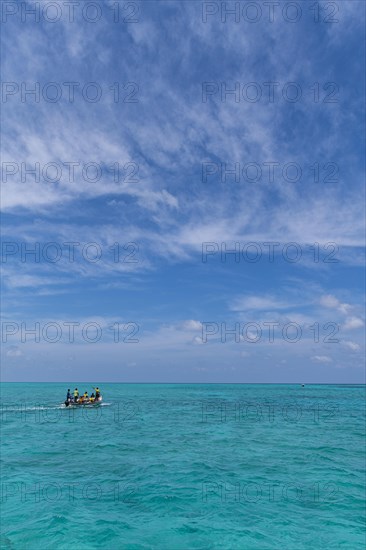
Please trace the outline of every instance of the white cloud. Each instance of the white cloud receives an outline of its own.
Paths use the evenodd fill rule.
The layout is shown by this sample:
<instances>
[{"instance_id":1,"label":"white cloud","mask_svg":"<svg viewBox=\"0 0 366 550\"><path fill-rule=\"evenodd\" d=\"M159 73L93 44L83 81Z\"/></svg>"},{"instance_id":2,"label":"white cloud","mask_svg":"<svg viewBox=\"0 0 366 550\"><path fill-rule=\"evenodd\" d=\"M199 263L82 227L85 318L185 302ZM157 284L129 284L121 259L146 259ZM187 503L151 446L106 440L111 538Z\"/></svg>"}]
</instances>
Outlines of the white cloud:
<instances>
[{"instance_id":1,"label":"white cloud","mask_svg":"<svg viewBox=\"0 0 366 550\"><path fill-rule=\"evenodd\" d=\"M260 310L279 309L285 309L291 306L286 302L282 301L270 296L245 296L241 297L238 297L232 304L230 309L234 311Z\"/></svg>"},{"instance_id":2,"label":"white cloud","mask_svg":"<svg viewBox=\"0 0 366 550\"><path fill-rule=\"evenodd\" d=\"M343 329L346 330L351 330L363 327L364 325L364 323L362 319L358 317L354 316L347 318L345 324L343 325Z\"/></svg>"},{"instance_id":3,"label":"white cloud","mask_svg":"<svg viewBox=\"0 0 366 550\"><path fill-rule=\"evenodd\" d=\"M320 304L326 306L324 307L334 308L338 307L339 302L337 298L336 298L332 295L323 295L320 300Z\"/></svg>"},{"instance_id":4,"label":"white cloud","mask_svg":"<svg viewBox=\"0 0 366 550\"><path fill-rule=\"evenodd\" d=\"M316 355L310 358L315 362L324 363L330 363L333 361L329 356L321 355Z\"/></svg>"},{"instance_id":5,"label":"white cloud","mask_svg":"<svg viewBox=\"0 0 366 550\"><path fill-rule=\"evenodd\" d=\"M189 330L189 331L193 330L194 331L203 329L202 328L202 324L200 321L192 320L187 320L182 324L182 328L185 330Z\"/></svg>"},{"instance_id":6,"label":"white cloud","mask_svg":"<svg viewBox=\"0 0 366 550\"><path fill-rule=\"evenodd\" d=\"M352 308L353 307L349 304L345 303L341 303L334 295L329 294L327 295L323 295L320 299L320 304L327 308L336 309L342 313L344 314L348 314Z\"/></svg>"},{"instance_id":7,"label":"white cloud","mask_svg":"<svg viewBox=\"0 0 366 550\"><path fill-rule=\"evenodd\" d=\"M9 357L19 357L23 355L22 351L16 346L10 346L8 350L6 352L6 356Z\"/></svg>"},{"instance_id":8,"label":"white cloud","mask_svg":"<svg viewBox=\"0 0 366 550\"><path fill-rule=\"evenodd\" d=\"M361 348L362 347L358 344L352 341L345 341L344 340L343 345L347 347L353 351L359 351Z\"/></svg>"}]
</instances>

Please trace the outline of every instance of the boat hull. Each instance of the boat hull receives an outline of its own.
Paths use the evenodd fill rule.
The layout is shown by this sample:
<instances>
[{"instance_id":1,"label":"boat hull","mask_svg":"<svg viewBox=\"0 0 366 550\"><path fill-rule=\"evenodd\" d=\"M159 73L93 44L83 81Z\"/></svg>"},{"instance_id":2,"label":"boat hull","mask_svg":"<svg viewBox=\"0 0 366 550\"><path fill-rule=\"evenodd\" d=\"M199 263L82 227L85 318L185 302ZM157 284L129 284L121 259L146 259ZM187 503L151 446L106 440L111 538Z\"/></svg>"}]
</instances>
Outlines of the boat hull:
<instances>
[{"instance_id":1,"label":"boat hull","mask_svg":"<svg viewBox=\"0 0 366 550\"><path fill-rule=\"evenodd\" d=\"M102 402L102 398L101 398L96 401L93 402L79 403L72 402L66 401L64 403L66 407L75 408L91 408L100 406Z\"/></svg>"}]
</instances>

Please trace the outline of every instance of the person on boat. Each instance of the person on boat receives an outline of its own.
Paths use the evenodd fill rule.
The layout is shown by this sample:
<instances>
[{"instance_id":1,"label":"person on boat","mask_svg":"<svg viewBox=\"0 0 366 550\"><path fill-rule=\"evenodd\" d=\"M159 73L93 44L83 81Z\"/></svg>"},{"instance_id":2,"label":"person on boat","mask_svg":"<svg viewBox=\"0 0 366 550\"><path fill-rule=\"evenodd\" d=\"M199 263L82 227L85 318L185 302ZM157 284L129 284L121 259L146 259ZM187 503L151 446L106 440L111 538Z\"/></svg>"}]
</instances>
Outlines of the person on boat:
<instances>
[{"instance_id":1,"label":"person on boat","mask_svg":"<svg viewBox=\"0 0 366 550\"><path fill-rule=\"evenodd\" d=\"M69 401L71 401L71 396L70 389L68 389L67 392L66 400Z\"/></svg>"},{"instance_id":2,"label":"person on boat","mask_svg":"<svg viewBox=\"0 0 366 550\"><path fill-rule=\"evenodd\" d=\"M97 401L100 397L100 391L98 387L96 387L95 390L95 398Z\"/></svg>"},{"instance_id":3,"label":"person on boat","mask_svg":"<svg viewBox=\"0 0 366 550\"><path fill-rule=\"evenodd\" d=\"M95 400L95 396L93 392L90 397L90 402L92 402L92 404Z\"/></svg>"},{"instance_id":4,"label":"person on boat","mask_svg":"<svg viewBox=\"0 0 366 550\"><path fill-rule=\"evenodd\" d=\"M76 403L78 402L79 394L78 390L79 389L75 388L74 393L74 402Z\"/></svg>"},{"instance_id":5,"label":"person on boat","mask_svg":"<svg viewBox=\"0 0 366 550\"><path fill-rule=\"evenodd\" d=\"M89 392L85 391L83 397L83 401L87 401L89 400L88 393Z\"/></svg>"}]
</instances>

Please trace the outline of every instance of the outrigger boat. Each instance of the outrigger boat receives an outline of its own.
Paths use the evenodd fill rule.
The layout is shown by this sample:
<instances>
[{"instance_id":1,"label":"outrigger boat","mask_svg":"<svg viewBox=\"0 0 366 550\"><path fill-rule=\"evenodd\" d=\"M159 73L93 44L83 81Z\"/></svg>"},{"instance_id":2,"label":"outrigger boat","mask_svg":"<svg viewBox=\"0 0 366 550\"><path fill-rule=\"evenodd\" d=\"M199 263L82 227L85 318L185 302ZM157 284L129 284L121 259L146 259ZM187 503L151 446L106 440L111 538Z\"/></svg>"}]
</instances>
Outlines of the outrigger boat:
<instances>
[{"instance_id":1,"label":"outrigger boat","mask_svg":"<svg viewBox=\"0 0 366 550\"><path fill-rule=\"evenodd\" d=\"M66 407L78 408L79 407L96 407L101 405L102 400L102 396L101 396L93 401L90 401L90 399L84 400L83 401L79 400L76 402L72 399L66 399L64 403Z\"/></svg>"}]
</instances>

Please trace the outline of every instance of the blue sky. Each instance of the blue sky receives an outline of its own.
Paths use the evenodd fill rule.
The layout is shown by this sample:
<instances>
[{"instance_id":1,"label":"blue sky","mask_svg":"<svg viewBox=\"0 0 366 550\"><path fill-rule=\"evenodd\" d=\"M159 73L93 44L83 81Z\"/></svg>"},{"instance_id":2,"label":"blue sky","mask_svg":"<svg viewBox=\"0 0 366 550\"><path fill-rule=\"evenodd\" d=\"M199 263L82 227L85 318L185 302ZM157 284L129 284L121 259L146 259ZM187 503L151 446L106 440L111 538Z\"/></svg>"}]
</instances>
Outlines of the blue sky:
<instances>
[{"instance_id":1,"label":"blue sky","mask_svg":"<svg viewBox=\"0 0 366 550\"><path fill-rule=\"evenodd\" d=\"M99 2L99 13L82 10L90 1L76 6L73 22L61 1L59 12L38 4L38 20L23 11L26 4L9 2L3 13L2 160L3 255L2 346L3 380L182 382L364 382L364 124L364 2L348 1L331 3L337 8L336 16L320 1L319 22L307 2L295 2L296 9L281 1L271 22L263 2L254 3L262 14L255 23L247 2L239 2L240 11L223 22L222 3L165 1L121 2L120 21L113 21L113 2ZM114 342L116 322L121 325L120 342ZM39 325L39 338L23 332ZM238 256L220 254L237 246ZM38 163L39 177L27 172ZM70 338L69 323L75 323L74 339ZM268 323L276 323L271 342ZM39 86L39 96L24 93ZM38 246L39 256L24 253ZM328 342L333 329L339 342ZM257 342L252 326L262 331ZM237 326L238 335L223 334ZM272 256L267 243L277 243ZM253 262L255 250L262 255ZM202 249L213 252L203 257Z\"/></svg>"}]
</instances>

